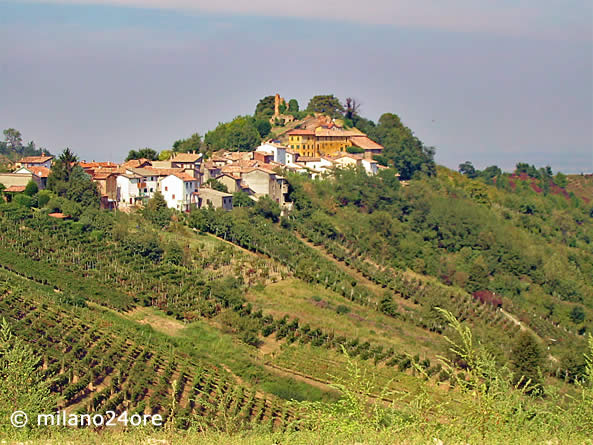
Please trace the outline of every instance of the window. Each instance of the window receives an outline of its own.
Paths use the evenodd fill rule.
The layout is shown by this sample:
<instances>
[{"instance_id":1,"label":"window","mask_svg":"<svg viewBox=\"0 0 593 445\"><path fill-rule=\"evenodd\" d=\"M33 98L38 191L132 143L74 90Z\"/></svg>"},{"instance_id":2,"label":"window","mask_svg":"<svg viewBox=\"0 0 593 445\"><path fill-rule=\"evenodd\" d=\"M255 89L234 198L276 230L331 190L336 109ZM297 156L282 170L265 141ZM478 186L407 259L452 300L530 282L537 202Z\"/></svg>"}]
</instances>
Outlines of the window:
<instances>
[{"instance_id":1,"label":"window","mask_svg":"<svg viewBox=\"0 0 593 445\"><path fill-rule=\"evenodd\" d=\"M165 191L168 191L168 186L165 186Z\"/></svg>"},{"instance_id":2,"label":"window","mask_svg":"<svg viewBox=\"0 0 593 445\"><path fill-rule=\"evenodd\" d=\"M172 197L173 201L175 198L175 194L173 194Z\"/></svg>"},{"instance_id":3,"label":"window","mask_svg":"<svg viewBox=\"0 0 593 445\"><path fill-rule=\"evenodd\" d=\"M150 192L152 193L154 191L153 188L150 188Z\"/></svg>"}]
</instances>

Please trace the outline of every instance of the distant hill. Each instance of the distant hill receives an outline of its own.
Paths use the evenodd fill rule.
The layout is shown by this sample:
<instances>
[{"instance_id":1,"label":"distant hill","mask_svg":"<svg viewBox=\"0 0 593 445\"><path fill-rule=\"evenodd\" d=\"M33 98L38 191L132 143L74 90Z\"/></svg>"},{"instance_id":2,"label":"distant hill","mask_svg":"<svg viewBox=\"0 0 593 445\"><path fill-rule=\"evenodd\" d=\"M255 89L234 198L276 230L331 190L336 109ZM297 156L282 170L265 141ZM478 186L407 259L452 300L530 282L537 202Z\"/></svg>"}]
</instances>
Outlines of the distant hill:
<instances>
[{"instance_id":1,"label":"distant hill","mask_svg":"<svg viewBox=\"0 0 593 445\"><path fill-rule=\"evenodd\" d=\"M566 188L568 192L572 192L578 197L589 203L593 200L593 174L587 174L583 175L567 175L568 183Z\"/></svg>"}]
</instances>

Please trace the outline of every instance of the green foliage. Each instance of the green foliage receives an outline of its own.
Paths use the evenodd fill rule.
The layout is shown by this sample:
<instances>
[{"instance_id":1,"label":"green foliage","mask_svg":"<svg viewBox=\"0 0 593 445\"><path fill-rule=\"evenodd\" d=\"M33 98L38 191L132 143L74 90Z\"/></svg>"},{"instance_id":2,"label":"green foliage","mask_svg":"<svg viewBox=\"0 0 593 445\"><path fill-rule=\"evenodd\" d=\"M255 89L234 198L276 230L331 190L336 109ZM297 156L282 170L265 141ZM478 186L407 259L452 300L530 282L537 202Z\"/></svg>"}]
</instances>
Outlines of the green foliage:
<instances>
[{"instance_id":1,"label":"green foliage","mask_svg":"<svg viewBox=\"0 0 593 445\"><path fill-rule=\"evenodd\" d=\"M268 120L260 119L256 119L254 123L255 126L261 138L266 138L270 133L272 128L270 123Z\"/></svg>"},{"instance_id":2,"label":"green foliage","mask_svg":"<svg viewBox=\"0 0 593 445\"><path fill-rule=\"evenodd\" d=\"M204 140L207 146L212 150L227 149L233 151L249 151L256 147L261 141L261 136L255 123L255 118L248 116L238 116L233 121L226 123L221 123L213 130L206 133Z\"/></svg>"},{"instance_id":3,"label":"green foliage","mask_svg":"<svg viewBox=\"0 0 593 445\"><path fill-rule=\"evenodd\" d=\"M159 156L158 152L150 148L144 148L139 150L130 150L125 160L126 162L131 160L146 159L153 161L159 160Z\"/></svg>"},{"instance_id":4,"label":"green foliage","mask_svg":"<svg viewBox=\"0 0 593 445\"><path fill-rule=\"evenodd\" d=\"M584 322L586 317L586 315L582 307L580 306L575 306L571 311L569 316L572 322L576 324L579 324Z\"/></svg>"},{"instance_id":5,"label":"green foliage","mask_svg":"<svg viewBox=\"0 0 593 445\"><path fill-rule=\"evenodd\" d=\"M160 227L166 227L170 222L172 213L171 209L168 208L167 203L163 195L158 191L156 191L151 199L148 201L146 206L142 212L145 218L154 224Z\"/></svg>"},{"instance_id":6,"label":"green foliage","mask_svg":"<svg viewBox=\"0 0 593 445\"><path fill-rule=\"evenodd\" d=\"M365 152L365 150L361 148L353 146L348 146L350 147L347 147L346 151L351 154L360 154Z\"/></svg>"},{"instance_id":7,"label":"green foliage","mask_svg":"<svg viewBox=\"0 0 593 445\"><path fill-rule=\"evenodd\" d=\"M261 119L270 119L274 115L275 101L275 96L266 96L258 102L255 110L254 117Z\"/></svg>"},{"instance_id":8,"label":"green foliage","mask_svg":"<svg viewBox=\"0 0 593 445\"><path fill-rule=\"evenodd\" d=\"M567 186L567 176L560 172L558 172L554 177L554 183L560 187L564 187L563 188Z\"/></svg>"},{"instance_id":9,"label":"green foliage","mask_svg":"<svg viewBox=\"0 0 593 445\"><path fill-rule=\"evenodd\" d=\"M299 112L299 105L297 100L295 99L290 99L288 103L288 113L292 114L295 113Z\"/></svg>"},{"instance_id":10,"label":"green foliage","mask_svg":"<svg viewBox=\"0 0 593 445\"><path fill-rule=\"evenodd\" d=\"M176 153L181 153L198 152L202 145L202 137L197 133L193 133L189 138L185 139L178 140L174 142L172 147L172 151Z\"/></svg>"},{"instance_id":11,"label":"green foliage","mask_svg":"<svg viewBox=\"0 0 593 445\"><path fill-rule=\"evenodd\" d=\"M478 176L478 174L472 163L469 161L467 161L459 165L459 172L467 176L467 177L472 179Z\"/></svg>"},{"instance_id":12,"label":"green foliage","mask_svg":"<svg viewBox=\"0 0 593 445\"><path fill-rule=\"evenodd\" d=\"M427 147L414 135L410 129L402 124L400 118L396 114L390 113L385 113L381 117L377 126L369 125L367 131L370 137L382 144L385 148L380 156L374 158L381 163L395 168L400 174L402 179L406 180L412 178L417 172L433 177L436 173L436 166L434 162L434 157L435 149L431 147Z\"/></svg>"},{"instance_id":13,"label":"green foliage","mask_svg":"<svg viewBox=\"0 0 593 445\"><path fill-rule=\"evenodd\" d=\"M159 161L166 161L170 159L173 155L173 151L171 150L164 150L160 152L158 158Z\"/></svg>"},{"instance_id":14,"label":"green foliage","mask_svg":"<svg viewBox=\"0 0 593 445\"><path fill-rule=\"evenodd\" d=\"M97 186L78 164L77 157L67 148L53 164L48 180L48 189L60 197L64 197L85 207L98 207L100 198Z\"/></svg>"},{"instance_id":15,"label":"green foliage","mask_svg":"<svg viewBox=\"0 0 593 445\"><path fill-rule=\"evenodd\" d=\"M514 374L514 378L513 382L520 387L529 386L528 393L536 392L537 393L542 391L542 379L541 379L543 364L543 353L540 346L530 333L526 331L522 331L516 339L512 349L512 362Z\"/></svg>"},{"instance_id":16,"label":"green foliage","mask_svg":"<svg viewBox=\"0 0 593 445\"><path fill-rule=\"evenodd\" d=\"M28 195L23 193L19 193L14 196L13 201L17 204L22 207L31 208L33 205L33 199Z\"/></svg>"},{"instance_id":17,"label":"green foliage","mask_svg":"<svg viewBox=\"0 0 593 445\"><path fill-rule=\"evenodd\" d=\"M24 411L32 419L36 419L37 414L51 412L54 408L56 402L50 394L49 387L39 367L40 359L30 346L12 334L11 329L4 317L0 326L0 418L4 419L1 427L5 432L13 428L7 420L14 411L19 410Z\"/></svg>"},{"instance_id":18,"label":"green foliage","mask_svg":"<svg viewBox=\"0 0 593 445\"><path fill-rule=\"evenodd\" d=\"M255 204L254 209L256 213L266 218L270 219L274 222L278 222L281 212L280 206L273 200L268 196L261 196Z\"/></svg>"},{"instance_id":19,"label":"green foliage","mask_svg":"<svg viewBox=\"0 0 593 445\"><path fill-rule=\"evenodd\" d=\"M205 183L206 186L218 191L228 193L228 190L227 186L216 179L212 178L209 178Z\"/></svg>"},{"instance_id":20,"label":"green foliage","mask_svg":"<svg viewBox=\"0 0 593 445\"><path fill-rule=\"evenodd\" d=\"M251 207L255 206L255 201L251 199L247 193L241 191L233 193L233 207Z\"/></svg>"},{"instance_id":21,"label":"green foliage","mask_svg":"<svg viewBox=\"0 0 593 445\"><path fill-rule=\"evenodd\" d=\"M31 197L38 193L38 189L39 190L37 185L33 180L29 181L25 188L24 193L26 195Z\"/></svg>"},{"instance_id":22,"label":"green foliage","mask_svg":"<svg viewBox=\"0 0 593 445\"><path fill-rule=\"evenodd\" d=\"M344 110L342 105L339 100L333 95L318 95L311 98L309 102L307 107L307 111L311 112L322 113L329 116L333 118L339 118L343 116Z\"/></svg>"}]
</instances>

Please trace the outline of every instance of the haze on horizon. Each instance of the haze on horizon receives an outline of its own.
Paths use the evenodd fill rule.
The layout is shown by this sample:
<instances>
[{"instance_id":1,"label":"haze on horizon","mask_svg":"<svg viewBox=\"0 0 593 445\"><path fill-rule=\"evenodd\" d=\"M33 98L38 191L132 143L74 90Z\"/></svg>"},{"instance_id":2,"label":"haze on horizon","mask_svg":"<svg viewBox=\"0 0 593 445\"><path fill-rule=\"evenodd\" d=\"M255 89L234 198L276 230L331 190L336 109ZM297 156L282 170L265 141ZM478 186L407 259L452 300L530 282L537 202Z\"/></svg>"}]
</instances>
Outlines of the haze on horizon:
<instances>
[{"instance_id":1,"label":"haze on horizon","mask_svg":"<svg viewBox=\"0 0 593 445\"><path fill-rule=\"evenodd\" d=\"M287 99L296 98L303 109L314 94L334 94L342 100L351 95L362 103L361 114L376 121L383 112L396 112L425 144L437 147L436 161L452 168L469 159L479 168L494 164L510 171L519 160L569 173L593 172L593 32L591 3L584 0L524 2L452 0L448 2L372 0L363 4L349 0L322 3L309 0L286 5L268 0L207 2L202 0L48 0L36 2L0 0L0 127L19 129L26 138L56 153L69 146L82 158L121 161L130 149L148 147L161 150L197 131L202 134L239 114L252 114L259 99L277 92Z\"/></svg>"}]
</instances>

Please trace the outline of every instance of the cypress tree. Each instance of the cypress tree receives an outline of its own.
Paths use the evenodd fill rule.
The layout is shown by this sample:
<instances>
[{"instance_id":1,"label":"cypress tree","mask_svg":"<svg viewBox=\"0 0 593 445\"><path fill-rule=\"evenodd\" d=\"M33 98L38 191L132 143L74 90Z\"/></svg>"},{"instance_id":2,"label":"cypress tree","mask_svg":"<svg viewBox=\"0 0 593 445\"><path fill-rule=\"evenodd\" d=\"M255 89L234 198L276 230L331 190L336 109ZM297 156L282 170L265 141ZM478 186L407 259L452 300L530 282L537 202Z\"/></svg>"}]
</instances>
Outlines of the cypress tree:
<instances>
[{"instance_id":1,"label":"cypress tree","mask_svg":"<svg viewBox=\"0 0 593 445\"><path fill-rule=\"evenodd\" d=\"M512 368L514 372L514 383L523 388L529 380L531 380L529 393L531 393L542 390L542 380L540 376L540 371L543 366L543 352L540 346L534 337L526 331L522 331L516 338L514 347L512 349Z\"/></svg>"}]
</instances>

